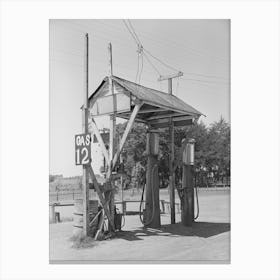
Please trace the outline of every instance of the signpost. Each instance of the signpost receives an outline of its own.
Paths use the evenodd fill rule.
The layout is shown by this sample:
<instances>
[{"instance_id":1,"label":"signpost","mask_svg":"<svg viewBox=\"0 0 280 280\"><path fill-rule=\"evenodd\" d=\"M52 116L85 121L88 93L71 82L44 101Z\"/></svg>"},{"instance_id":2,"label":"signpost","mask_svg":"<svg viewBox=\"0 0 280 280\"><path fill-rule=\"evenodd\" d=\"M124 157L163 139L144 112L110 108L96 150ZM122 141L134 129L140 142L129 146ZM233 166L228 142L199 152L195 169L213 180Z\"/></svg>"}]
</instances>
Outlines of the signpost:
<instances>
[{"instance_id":1,"label":"signpost","mask_svg":"<svg viewBox=\"0 0 280 280\"><path fill-rule=\"evenodd\" d=\"M84 134L75 135L75 161L76 165L86 165L90 163L91 161L91 135L88 133Z\"/></svg>"}]
</instances>

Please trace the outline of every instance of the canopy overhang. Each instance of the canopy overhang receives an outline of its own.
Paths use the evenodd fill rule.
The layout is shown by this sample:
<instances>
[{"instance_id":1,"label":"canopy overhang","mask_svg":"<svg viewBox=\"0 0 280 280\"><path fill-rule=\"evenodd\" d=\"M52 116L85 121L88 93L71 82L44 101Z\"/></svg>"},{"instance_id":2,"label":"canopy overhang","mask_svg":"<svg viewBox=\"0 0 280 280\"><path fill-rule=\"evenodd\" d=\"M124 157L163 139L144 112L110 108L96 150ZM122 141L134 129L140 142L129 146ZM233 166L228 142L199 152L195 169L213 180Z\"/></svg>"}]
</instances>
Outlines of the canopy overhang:
<instances>
[{"instance_id":1,"label":"canopy overhang","mask_svg":"<svg viewBox=\"0 0 280 280\"><path fill-rule=\"evenodd\" d=\"M112 77L114 88L114 92L116 95L117 108L116 115L121 118L129 119L132 112L136 104L142 104L134 121L145 123L155 128L160 128L167 127L171 120L174 124L174 126L181 126L190 125L203 114L177 97L154 89L149 88L115 76ZM108 77L105 77L99 86L89 98L89 107L91 116L109 115L113 113L113 98L109 91L109 81Z\"/></svg>"}]
</instances>

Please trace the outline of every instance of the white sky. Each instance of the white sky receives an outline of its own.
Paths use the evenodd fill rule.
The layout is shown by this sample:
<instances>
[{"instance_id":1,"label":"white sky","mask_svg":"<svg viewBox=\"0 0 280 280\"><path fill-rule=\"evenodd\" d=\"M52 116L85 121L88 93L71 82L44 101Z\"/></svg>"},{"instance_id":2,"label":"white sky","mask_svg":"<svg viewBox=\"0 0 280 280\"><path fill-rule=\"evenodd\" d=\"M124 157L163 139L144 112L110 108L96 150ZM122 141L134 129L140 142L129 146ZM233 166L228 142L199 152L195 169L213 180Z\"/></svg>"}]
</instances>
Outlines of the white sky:
<instances>
[{"instance_id":1,"label":"white sky","mask_svg":"<svg viewBox=\"0 0 280 280\"><path fill-rule=\"evenodd\" d=\"M135 81L137 69L137 61L136 44L127 30L122 20L50 20L50 173L68 176L80 175L82 168L75 165L74 142L74 135L82 132L81 120L82 116L80 108L83 102L84 78L84 34L89 32L89 93L92 93L108 73L108 43L112 42L113 56L113 74L128 80ZM230 116L230 20L131 20L135 30L144 47L154 55L175 68L184 72L184 76L173 81L173 93L180 98L207 116L200 118L207 124L216 121L222 116L229 122ZM157 83L158 75L145 59L140 84L160 90L167 91L167 82ZM101 159L98 147L94 146L93 151L94 168L97 172ZM151 59L163 76L175 72ZM103 123L99 123L101 128Z\"/></svg>"}]
</instances>

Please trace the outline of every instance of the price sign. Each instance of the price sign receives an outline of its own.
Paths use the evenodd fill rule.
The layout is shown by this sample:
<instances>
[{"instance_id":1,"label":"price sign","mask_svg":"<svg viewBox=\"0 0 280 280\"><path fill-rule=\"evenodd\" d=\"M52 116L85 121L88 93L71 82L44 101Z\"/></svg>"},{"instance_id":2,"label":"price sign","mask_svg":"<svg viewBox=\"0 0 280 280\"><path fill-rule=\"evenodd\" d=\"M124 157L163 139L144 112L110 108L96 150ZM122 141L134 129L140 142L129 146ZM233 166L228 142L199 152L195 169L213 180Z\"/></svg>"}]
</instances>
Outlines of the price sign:
<instances>
[{"instance_id":1,"label":"price sign","mask_svg":"<svg viewBox=\"0 0 280 280\"><path fill-rule=\"evenodd\" d=\"M89 164L91 160L91 135L89 134L78 134L80 135L75 135L75 161L76 165L82 165Z\"/></svg>"}]
</instances>

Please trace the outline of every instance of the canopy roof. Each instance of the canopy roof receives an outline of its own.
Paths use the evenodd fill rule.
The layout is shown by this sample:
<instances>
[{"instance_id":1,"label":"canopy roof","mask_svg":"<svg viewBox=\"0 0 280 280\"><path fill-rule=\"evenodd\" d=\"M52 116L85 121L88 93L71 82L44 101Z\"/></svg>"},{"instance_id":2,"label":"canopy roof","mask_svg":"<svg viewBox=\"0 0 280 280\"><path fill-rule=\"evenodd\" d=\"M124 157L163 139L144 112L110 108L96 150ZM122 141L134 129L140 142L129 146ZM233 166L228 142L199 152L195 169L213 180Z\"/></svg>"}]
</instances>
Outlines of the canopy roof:
<instances>
[{"instance_id":1,"label":"canopy roof","mask_svg":"<svg viewBox=\"0 0 280 280\"><path fill-rule=\"evenodd\" d=\"M152 124L166 123L172 116L174 122L178 121L177 125L181 121L191 120L191 124L195 118L196 120L203 114L177 97L164 92L149 88L143 86L127 80L114 76L112 76L114 87L114 92L118 95L117 102L117 103L128 104L125 106L118 105L117 116L123 118L128 119L136 103L140 101L143 104L137 116L136 121ZM109 81L108 77L105 77L99 86L89 98L89 107L92 109L97 100L111 96L109 92ZM109 99L106 99L106 103L103 103L105 106L109 104ZM101 115L97 107L96 115ZM118 102L119 99L122 102Z\"/></svg>"}]
</instances>

